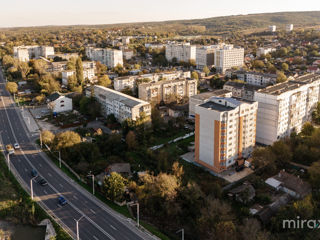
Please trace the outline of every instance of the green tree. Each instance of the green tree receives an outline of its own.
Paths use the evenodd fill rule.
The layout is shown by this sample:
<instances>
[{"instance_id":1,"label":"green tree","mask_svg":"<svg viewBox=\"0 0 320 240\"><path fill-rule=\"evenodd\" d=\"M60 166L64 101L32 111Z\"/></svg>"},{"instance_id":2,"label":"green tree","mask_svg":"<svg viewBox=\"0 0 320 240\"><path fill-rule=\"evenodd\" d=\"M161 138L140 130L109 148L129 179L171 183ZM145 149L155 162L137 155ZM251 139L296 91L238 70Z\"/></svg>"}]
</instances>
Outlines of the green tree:
<instances>
[{"instance_id":1,"label":"green tree","mask_svg":"<svg viewBox=\"0 0 320 240\"><path fill-rule=\"evenodd\" d=\"M75 74L74 74L68 77L68 88L72 91L74 91L74 88L78 86L78 84L77 79Z\"/></svg>"},{"instance_id":2,"label":"green tree","mask_svg":"<svg viewBox=\"0 0 320 240\"><path fill-rule=\"evenodd\" d=\"M76 76L78 83L79 86L83 86L84 82L83 67L82 61L80 57L78 57L76 61Z\"/></svg>"},{"instance_id":3,"label":"green tree","mask_svg":"<svg viewBox=\"0 0 320 240\"><path fill-rule=\"evenodd\" d=\"M317 189L319 189L320 183L320 161L316 161L318 162L314 162L308 170L310 181L313 187Z\"/></svg>"},{"instance_id":4,"label":"green tree","mask_svg":"<svg viewBox=\"0 0 320 240\"><path fill-rule=\"evenodd\" d=\"M111 81L108 76L109 75L104 75L98 78L98 85L100 85L106 87L110 85L111 85Z\"/></svg>"},{"instance_id":5,"label":"green tree","mask_svg":"<svg viewBox=\"0 0 320 240\"><path fill-rule=\"evenodd\" d=\"M15 60L12 56L8 55L4 55L6 56L3 56L2 61L3 66L7 69L15 65Z\"/></svg>"},{"instance_id":6,"label":"green tree","mask_svg":"<svg viewBox=\"0 0 320 240\"><path fill-rule=\"evenodd\" d=\"M18 90L18 85L14 82L8 82L6 85L6 89L12 94L16 93Z\"/></svg>"},{"instance_id":7,"label":"green tree","mask_svg":"<svg viewBox=\"0 0 320 240\"><path fill-rule=\"evenodd\" d=\"M306 136L311 136L315 129L313 125L309 122L306 122L303 126L301 131L301 135Z\"/></svg>"},{"instance_id":8,"label":"green tree","mask_svg":"<svg viewBox=\"0 0 320 240\"><path fill-rule=\"evenodd\" d=\"M206 66L204 66L203 71L206 75L207 77L209 75L210 71L208 67Z\"/></svg>"},{"instance_id":9,"label":"green tree","mask_svg":"<svg viewBox=\"0 0 320 240\"><path fill-rule=\"evenodd\" d=\"M77 59L74 57L72 57L68 60L67 65L67 70L76 70L76 63Z\"/></svg>"},{"instance_id":10,"label":"green tree","mask_svg":"<svg viewBox=\"0 0 320 240\"><path fill-rule=\"evenodd\" d=\"M284 142L285 141L279 140L281 141L274 142L272 146L271 145L271 149L273 153L276 157L276 165L281 168L285 167L285 164L289 163L292 159L292 153L289 145Z\"/></svg>"},{"instance_id":11,"label":"green tree","mask_svg":"<svg viewBox=\"0 0 320 240\"><path fill-rule=\"evenodd\" d=\"M30 71L31 69L28 64L29 63L23 62L19 62L18 66L18 70L19 70L23 79L26 79L26 77Z\"/></svg>"},{"instance_id":12,"label":"green tree","mask_svg":"<svg viewBox=\"0 0 320 240\"><path fill-rule=\"evenodd\" d=\"M191 75L191 78L194 79L199 80L199 76L197 72L193 71Z\"/></svg>"},{"instance_id":13,"label":"green tree","mask_svg":"<svg viewBox=\"0 0 320 240\"><path fill-rule=\"evenodd\" d=\"M282 63L281 67L283 71L288 71L289 67L290 66L286 63Z\"/></svg>"},{"instance_id":14,"label":"green tree","mask_svg":"<svg viewBox=\"0 0 320 240\"><path fill-rule=\"evenodd\" d=\"M126 143L128 147L129 150L132 150L136 148L137 147L137 143L135 133L133 131L129 131L127 135L126 136Z\"/></svg>"},{"instance_id":15,"label":"green tree","mask_svg":"<svg viewBox=\"0 0 320 240\"><path fill-rule=\"evenodd\" d=\"M279 71L277 73L277 77L276 81L277 83L281 83L287 81L287 78L283 72Z\"/></svg>"},{"instance_id":16,"label":"green tree","mask_svg":"<svg viewBox=\"0 0 320 240\"><path fill-rule=\"evenodd\" d=\"M125 190L126 182L127 182L125 178L124 178L119 174L115 172L113 172L109 175L111 176L106 176L104 180L104 189L107 198L113 201L118 200L116 201L121 201Z\"/></svg>"},{"instance_id":17,"label":"green tree","mask_svg":"<svg viewBox=\"0 0 320 240\"><path fill-rule=\"evenodd\" d=\"M254 60L252 65L253 65L254 68L261 69L265 67L265 65L263 61L259 60Z\"/></svg>"}]
</instances>

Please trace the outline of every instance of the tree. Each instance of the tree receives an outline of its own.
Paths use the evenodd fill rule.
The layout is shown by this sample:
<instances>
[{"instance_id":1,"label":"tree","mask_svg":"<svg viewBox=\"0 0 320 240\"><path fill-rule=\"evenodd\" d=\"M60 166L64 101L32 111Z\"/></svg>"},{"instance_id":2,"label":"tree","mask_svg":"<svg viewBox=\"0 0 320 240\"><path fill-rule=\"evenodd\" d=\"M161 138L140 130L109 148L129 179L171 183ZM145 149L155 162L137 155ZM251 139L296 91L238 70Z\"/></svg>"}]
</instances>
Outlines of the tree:
<instances>
[{"instance_id":1,"label":"tree","mask_svg":"<svg viewBox=\"0 0 320 240\"><path fill-rule=\"evenodd\" d=\"M51 74L44 74L46 75L42 75L39 80L39 84L41 88L41 92L49 94L60 91L60 86L59 82L54 79Z\"/></svg>"},{"instance_id":2,"label":"tree","mask_svg":"<svg viewBox=\"0 0 320 240\"><path fill-rule=\"evenodd\" d=\"M76 76L78 83L79 86L82 86L84 83L83 66L82 61L80 57L78 57L76 61Z\"/></svg>"},{"instance_id":3,"label":"tree","mask_svg":"<svg viewBox=\"0 0 320 240\"><path fill-rule=\"evenodd\" d=\"M207 77L209 75L210 71L208 67L206 66L204 66L203 71L206 75Z\"/></svg>"},{"instance_id":4,"label":"tree","mask_svg":"<svg viewBox=\"0 0 320 240\"><path fill-rule=\"evenodd\" d=\"M26 79L26 77L30 71L31 69L28 64L29 63L23 62L19 62L18 66L18 70L19 70L23 79Z\"/></svg>"},{"instance_id":5,"label":"tree","mask_svg":"<svg viewBox=\"0 0 320 240\"><path fill-rule=\"evenodd\" d=\"M197 72L193 71L191 75L191 78L194 79L199 80L199 76Z\"/></svg>"},{"instance_id":6,"label":"tree","mask_svg":"<svg viewBox=\"0 0 320 240\"><path fill-rule=\"evenodd\" d=\"M53 143L55 136L52 132L48 130L43 130L45 131L41 131L41 135L42 141L44 144L51 145L49 144Z\"/></svg>"},{"instance_id":7,"label":"tree","mask_svg":"<svg viewBox=\"0 0 320 240\"><path fill-rule=\"evenodd\" d=\"M259 147L255 149L252 154L253 164L256 168L261 168L267 166L273 166L274 169L274 165L275 159L276 158L270 148L266 147Z\"/></svg>"},{"instance_id":8,"label":"tree","mask_svg":"<svg viewBox=\"0 0 320 240\"><path fill-rule=\"evenodd\" d=\"M282 140L275 142L274 142L271 148L272 151L276 157L276 162L277 166L281 168L285 167L285 164L290 162L292 159L292 153L290 147L290 146L283 141Z\"/></svg>"},{"instance_id":9,"label":"tree","mask_svg":"<svg viewBox=\"0 0 320 240\"><path fill-rule=\"evenodd\" d=\"M46 73L47 64L44 60L40 59L36 59L31 62L33 66L34 72L39 74L40 75L46 74L47 72Z\"/></svg>"},{"instance_id":10,"label":"tree","mask_svg":"<svg viewBox=\"0 0 320 240\"><path fill-rule=\"evenodd\" d=\"M8 82L6 85L6 89L12 94L16 93L18 90L18 85L14 82Z\"/></svg>"},{"instance_id":11,"label":"tree","mask_svg":"<svg viewBox=\"0 0 320 240\"><path fill-rule=\"evenodd\" d=\"M113 172L109 175L111 176L106 176L104 180L104 189L107 198L113 201L117 200L118 201L122 200L123 195L125 190L126 183L126 179L124 178L119 174L115 172Z\"/></svg>"},{"instance_id":12,"label":"tree","mask_svg":"<svg viewBox=\"0 0 320 240\"><path fill-rule=\"evenodd\" d=\"M281 67L283 71L288 71L289 67L290 66L286 63L282 63Z\"/></svg>"},{"instance_id":13,"label":"tree","mask_svg":"<svg viewBox=\"0 0 320 240\"><path fill-rule=\"evenodd\" d=\"M110 85L111 85L111 81L108 76L109 75L104 75L98 78L98 85L100 85L106 87Z\"/></svg>"},{"instance_id":14,"label":"tree","mask_svg":"<svg viewBox=\"0 0 320 240\"><path fill-rule=\"evenodd\" d=\"M71 147L77 144L81 143L81 138L79 134L75 132L71 131L65 131L67 132L63 132L56 135L54 140L55 146L55 148L59 150L65 148Z\"/></svg>"},{"instance_id":15,"label":"tree","mask_svg":"<svg viewBox=\"0 0 320 240\"><path fill-rule=\"evenodd\" d=\"M277 73L277 77L276 81L277 83L281 83L287 81L287 78L283 72L279 71Z\"/></svg>"},{"instance_id":16,"label":"tree","mask_svg":"<svg viewBox=\"0 0 320 240\"><path fill-rule=\"evenodd\" d=\"M240 231L241 239L246 240L266 240L270 239L270 234L266 232L261 230L261 226L258 220L254 219L255 218L245 219L243 226L240 229Z\"/></svg>"},{"instance_id":17,"label":"tree","mask_svg":"<svg viewBox=\"0 0 320 240\"><path fill-rule=\"evenodd\" d=\"M314 162L308 170L310 181L313 187L318 189L320 185L320 161L316 161L318 162Z\"/></svg>"},{"instance_id":18,"label":"tree","mask_svg":"<svg viewBox=\"0 0 320 240\"><path fill-rule=\"evenodd\" d=\"M128 147L128 149L132 150L136 148L137 145L135 133L133 131L129 131L126 137L126 143Z\"/></svg>"},{"instance_id":19,"label":"tree","mask_svg":"<svg viewBox=\"0 0 320 240\"><path fill-rule=\"evenodd\" d=\"M99 76L104 75L107 71L107 66L98 61L99 62L96 62L97 75Z\"/></svg>"},{"instance_id":20,"label":"tree","mask_svg":"<svg viewBox=\"0 0 320 240\"><path fill-rule=\"evenodd\" d=\"M15 60L12 56L8 55L4 55L6 56L3 56L2 61L3 66L7 69L15 65Z\"/></svg>"},{"instance_id":21,"label":"tree","mask_svg":"<svg viewBox=\"0 0 320 240\"><path fill-rule=\"evenodd\" d=\"M74 57L72 57L68 60L67 65L67 70L76 70L76 63L77 59Z\"/></svg>"},{"instance_id":22,"label":"tree","mask_svg":"<svg viewBox=\"0 0 320 240\"><path fill-rule=\"evenodd\" d=\"M141 67L139 64L135 64L134 66L134 70L135 69L139 70Z\"/></svg>"},{"instance_id":23,"label":"tree","mask_svg":"<svg viewBox=\"0 0 320 240\"><path fill-rule=\"evenodd\" d=\"M306 136L311 136L315 129L313 125L309 122L306 122L303 126L301 131L301 135Z\"/></svg>"},{"instance_id":24,"label":"tree","mask_svg":"<svg viewBox=\"0 0 320 240\"><path fill-rule=\"evenodd\" d=\"M78 85L76 75L74 74L68 77L68 88L72 91L74 91L74 88Z\"/></svg>"},{"instance_id":25,"label":"tree","mask_svg":"<svg viewBox=\"0 0 320 240\"><path fill-rule=\"evenodd\" d=\"M41 94L35 97L35 101L40 104L43 103L44 103L45 99L45 95L43 94Z\"/></svg>"},{"instance_id":26,"label":"tree","mask_svg":"<svg viewBox=\"0 0 320 240\"><path fill-rule=\"evenodd\" d=\"M253 63L253 67L259 69L261 69L265 67L265 65L263 61L259 60L254 60Z\"/></svg>"}]
</instances>

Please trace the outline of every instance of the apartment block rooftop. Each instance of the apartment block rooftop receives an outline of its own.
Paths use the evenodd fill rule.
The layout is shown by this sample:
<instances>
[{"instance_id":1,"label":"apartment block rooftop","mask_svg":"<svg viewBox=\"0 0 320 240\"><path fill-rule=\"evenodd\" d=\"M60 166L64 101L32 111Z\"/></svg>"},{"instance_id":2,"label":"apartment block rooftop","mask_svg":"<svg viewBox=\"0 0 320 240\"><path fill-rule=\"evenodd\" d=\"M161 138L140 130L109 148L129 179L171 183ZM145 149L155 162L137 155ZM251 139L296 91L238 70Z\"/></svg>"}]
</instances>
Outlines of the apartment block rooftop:
<instances>
[{"instance_id":1,"label":"apartment block rooftop","mask_svg":"<svg viewBox=\"0 0 320 240\"><path fill-rule=\"evenodd\" d=\"M204 103L199 105L201 107L209 109L209 110L213 110L221 112L233 110L234 109L242 104L247 103L254 103L254 101L243 100L238 98L222 97L212 97L210 100Z\"/></svg>"},{"instance_id":2,"label":"apartment block rooftop","mask_svg":"<svg viewBox=\"0 0 320 240\"><path fill-rule=\"evenodd\" d=\"M143 83L138 86L149 86L147 85L154 86L166 84L174 83L184 81L195 81L195 79L185 78L178 78L180 79L168 80L163 80L156 82Z\"/></svg>"},{"instance_id":3,"label":"apartment block rooftop","mask_svg":"<svg viewBox=\"0 0 320 240\"><path fill-rule=\"evenodd\" d=\"M211 97L216 96L221 97L225 95L226 94L231 93L232 92L224 89L219 89L209 92L207 92L201 93L190 97L194 99L205 100Z\"/></svg>"}]
</instances>

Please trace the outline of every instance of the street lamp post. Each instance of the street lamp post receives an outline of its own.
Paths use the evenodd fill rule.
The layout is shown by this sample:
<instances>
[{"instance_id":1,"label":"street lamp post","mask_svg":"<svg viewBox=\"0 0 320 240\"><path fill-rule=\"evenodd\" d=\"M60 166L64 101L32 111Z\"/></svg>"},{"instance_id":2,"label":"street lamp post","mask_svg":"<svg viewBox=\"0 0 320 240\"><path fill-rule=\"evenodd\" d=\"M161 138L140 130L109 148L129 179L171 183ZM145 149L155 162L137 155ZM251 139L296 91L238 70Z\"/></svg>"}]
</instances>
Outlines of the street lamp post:
<instances>
[{"instance_id":1,"label":"street lamp post","mask_svg":"<svg viewBox=\"0 0 320 240\"><path fill-rule=\"evenodd\" d=\"M40 129L39 130L40 136L39 134L40 138L40 146L42 150L42 133Z\"/></svg>"},{"instance_id":2,"label":"street lamp post","mask_svg":"<svg viewBox=\"0 0 320 240\"><path fill-rule=\"evenodd\" d=\"M177 233L181 232L182 236L182 238L180 239L184 240L184 229L181 229L176 232Z\"/></svg>"},{"instance_id":3,"label":"street lamp post","mask_svg":"<svg viewBox=\"0 0 320 240\"><path fill-rule=\"evenodd\" d=\"M89 173L87 176L90 177L92 177L92 191L93 195L95 195L95 191L94 178L95 178L94 174Z\"/></svg>"},{"instance_id":4,"label":"street lamp post","mask_svg":"<svg viewBox=\"0 0 320 240\"><path fill-rule=\"evenodd\" d=\"M10 153L7 154L7 158L9 173L11 171L10 164Z\"/></svg>"},{"instance_id":5,"label":"street lamp post","mask_svg":"<svg viewBox=\"0 0 320 240\"><path fill-rule=\"evenodd\" d=\"M61 152L62 151L53 151L53 153L58 152L59 156L59 166L61 169L62 165Z\"/></svg>"},{"instance_id":6,"label":"street lamp post","mask_svg":"<svg viewBox=\"0 0 320 240\"><path fill-rule=\"evenodd\" d=\"M76 230L77 240L79 240L79 222L84 216L83 214L78 220L74 219L76 222Z\"/></svg>"},{"instance_id":7,"label":"street lamp post","mask_svg":"<svg viewBox=\"0 0 320 240\"><path fill-rule=\"evenodd\" d=\"M137 207L137 225L139 228L139 204L137 201L136 203L132 203L131 206L132 206L136 205Z\"/></svg>"},{"instance_id":8,"label":"street lamp post","mask_svg":"<svg viewBox=\"0 0 320 240\"><path fill-rule=\"evenodd\" d=\"M30 179L30 186L31 198L33 201L33 179L36 177L34 177Z\"/></svg>"}]
</instances>

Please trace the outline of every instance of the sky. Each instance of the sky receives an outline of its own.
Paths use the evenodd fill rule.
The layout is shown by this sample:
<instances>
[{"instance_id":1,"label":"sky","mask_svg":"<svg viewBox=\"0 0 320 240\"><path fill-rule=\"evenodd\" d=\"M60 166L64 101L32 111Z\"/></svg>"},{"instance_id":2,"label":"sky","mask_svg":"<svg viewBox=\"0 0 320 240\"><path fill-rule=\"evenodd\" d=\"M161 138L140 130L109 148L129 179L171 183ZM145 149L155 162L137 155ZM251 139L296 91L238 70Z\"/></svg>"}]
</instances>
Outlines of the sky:
<instances>
[{"instance_id":1,"label":"sky","mask_svg":"<svg viewBox=\"0 0 320 240\"><path fill-rule=\"evenodd\" d=\"M320 0L306 0L302 1L292 0L267 0L269 1L250 0L167 0L67 0L0 0L0 27L34 26L53 25L60 25L105 24L135 22L155 21L185 19L205 18L210 17L233 15L255 13L273 12L294 11L313 11L320 10Z\"/></svg>"}]
</instances>

